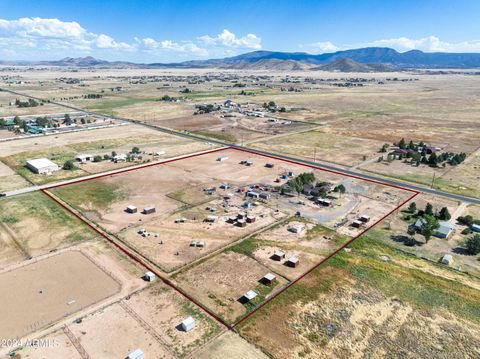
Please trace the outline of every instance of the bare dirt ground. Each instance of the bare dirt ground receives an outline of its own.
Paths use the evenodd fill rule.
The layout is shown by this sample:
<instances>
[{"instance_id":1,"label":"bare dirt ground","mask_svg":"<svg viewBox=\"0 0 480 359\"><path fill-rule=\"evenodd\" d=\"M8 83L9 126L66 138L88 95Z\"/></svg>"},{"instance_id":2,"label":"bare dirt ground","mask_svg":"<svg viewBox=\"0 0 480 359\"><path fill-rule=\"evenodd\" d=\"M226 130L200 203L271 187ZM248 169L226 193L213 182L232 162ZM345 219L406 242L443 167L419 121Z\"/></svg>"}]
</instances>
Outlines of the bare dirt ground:
<instances>
[{"instance_id":1,"label":"bare dirt ground","mask_svg":"<svg viewBox=\"0 0 480 359\"><path fill-rule=\"evenodd\" d=\"M47 345L44 346L32 347L27 348L21 351L21 358L42 359L63 359L67 358L76 359L80 359L82 358L70 340L67 336L61 329L41 339L46 341Z\"/></svg>"},{"instance_id":2,"label":"bare dirt ground","mask_svg":"<svg viewBox=\"0 0 480 359\"><path fill-rule=\"evenodd\" d=\"M267 359L268 357L258 349L253 346L239 336L231 332L226 332L206 346L200 352L196 353L195 358L202 359L222 359L226 358L247 359Z\"/></svg>"},{"instance_id":3,"label":"bare dirt ground","mask_svg":"<svg viewBox=\"0 0 480 359\"><path fill-rule=\"evenodd\" d=\"M0 193L3 192L10 191L16 189L27 187L31 184L25 180L25 179L17 174L10 168L4 164L5 163L0 162Z\"/></svg>"},{"instance_id":4,"label":"bare dirt ground","mask_svg":"<svg viewBox=\"0 0 480 359\"><path fill-rule=\"evenodd\" d=\"M155 284L147 289L133 295L122 304L128 306L132 309L156 331L166 346L167 346L179 356L183 357L202 346L214 336L222 330L219 324L193 304L172 290L160 284ZM189 316L193 316L196 322L196 326L194 330L189 332L184 332L180 327L180 323Z\"/></svg>"},{"instance_id":5,"label":"bare dirt ground","mask_svg":"<svg viewBox=\"0 0 480 359\"><path fill-rule=\"evenodd\" d=\"M0 273L1 288L9 288L1 298L2 324L0 328L0 338L6 338L21 337L40 328L115 294L120 290L120 284L107 274L79 251L69 251L8 271ZM95 277L95 281L90 280Z\"/></svg>"},{"instance_id":6,"label":"bare dirt ground","mask_svg":"<svg viewBox=\"0 0 480 359\"><path fill-rule=\"evenodd\" d=\"M75 323L70 325L70 329L77 338L88 354L93 358L123 358L136 349L140 349L145 353L145 357L152 358L164 359L173 357L165 347L119 304L114 304L83 319L79 325Z\"/></svg>"},{"instance_id":7,"label":"bare dirt ground","mask_svg":"<svg viewBox=\"0 0 480 359\"><path fill-rule=\"evenodd\" d=\"M218 255L202 263L175 276L175 280L179 285L182 288L213 310L228 321L233 321L239 316L246 312L246 308L241 304L239 300L247 291L255 289L259 284L259 280L271 270L250 258L237 253L227 252ZM278 282L277 286L281 286L286 281L277 276Z\"/></svg>"}]
</instances>

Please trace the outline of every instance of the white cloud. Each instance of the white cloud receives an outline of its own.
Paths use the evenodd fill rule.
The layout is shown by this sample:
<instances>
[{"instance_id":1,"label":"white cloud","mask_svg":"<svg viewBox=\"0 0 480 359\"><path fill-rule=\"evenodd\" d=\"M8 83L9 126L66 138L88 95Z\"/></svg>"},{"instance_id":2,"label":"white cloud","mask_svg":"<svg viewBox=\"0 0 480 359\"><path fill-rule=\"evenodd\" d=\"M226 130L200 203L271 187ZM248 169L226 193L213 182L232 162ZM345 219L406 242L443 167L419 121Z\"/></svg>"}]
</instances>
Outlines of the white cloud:
<instances>
[{"instance_id":1,"label":"white cloud","mask_svg":"<svg viewBox=\"0 0 480 359\"><path fill-rule=\"evenodd\" d=\"M356 48L369 47L389 47L401 52L412 50L420 50L426 52L480 52L480 40L476 40L457 42L449 42L443 41L438 37L432 35L417 39L413 39L405 37L401 37L389 39L383 39L360 43L339 45L338 46L329 41L313 43L308 45L301 45L300 48L305 48L314 53L321 52L329 52Z\"/></svg>"},{"instance_id":2,"label":"white cloud","mask_svg":"<svg viewBox=\"0 0 480 359\"><path fill-rule=\"evenodd\" d=\"M368 45L374 46L391 47L401 51L407 51L416 49L428 52L480 52L480 40L457 42L457 43L441 41L437 36L429 36L419 39L410 39L406 37L402 37L390 39L378 40L372 42Z\"/></svg>"},{"instance_id":3,"label":"white cloud","mask_svg":"<svg viewBox=\"0 0 480 359\"><path fill-rule=\"evenodd\" d=\"M261 39L254 34L250 33L243 37L238 38L235 34L224 28L223 32L214 37L206 35L199 37L199 40L208 45L222 46L227 47L237 48L254 49L261 49Z\"/></svg>"},{"instance_id":4,"label":"white cloud","mask_svg":"<svg viewBox=\"0 0 480 359\"><path fill-rule=\"evenodd\" d=\"M147 55L151 58L171 58L176 56L187 57L225 56L235 54L244 49L261 49L261 39L253 34L248 34L242 37L238 37L227 29L215 36L205 35L193 40L177 41L166 39L159 40L149 37L140 39L135 37L132 42L125 42L119 41L107 34L99 34L88 31L75 21L63 21L55 18L49 19L35 17L12 20L0 19L0 56L15 59L49 59L67 56L78 56L91 55L101 57L118 58L124 55L135 56Z\"/></svg>"},{"instance_id":5,"label":"white cloud","mask_svg":"<svg viewBox=\"0 0 480 359\"><path fill-rule=\"evenodd\" d=\"M326 41L324 42L319 42L313 43L307 46L314 52L334 52L339 50L339 48L331 42L330 41Z\"/></svg>"}]
</instances>

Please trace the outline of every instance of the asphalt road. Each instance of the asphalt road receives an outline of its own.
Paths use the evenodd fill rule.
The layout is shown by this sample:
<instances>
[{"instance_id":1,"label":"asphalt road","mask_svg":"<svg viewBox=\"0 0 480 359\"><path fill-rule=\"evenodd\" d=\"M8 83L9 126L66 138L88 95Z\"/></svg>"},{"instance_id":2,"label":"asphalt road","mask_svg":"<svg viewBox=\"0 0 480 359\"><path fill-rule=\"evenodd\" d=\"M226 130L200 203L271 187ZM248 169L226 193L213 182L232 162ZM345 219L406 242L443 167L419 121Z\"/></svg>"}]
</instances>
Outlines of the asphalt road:
<instances>
[{"instance_id":1,"label":"asphalt road","mask_svg":"<svg viewBox=\"0 0 480 359\"><path fill-rule=\"evenodd\" d=\"M141 122L141 121L102 114L57 102L50 102L62 107L77 111L81 111L88 114L126 121L138 124L169 134L197 140L205 141L223 146L228 146L242 150L260 154L298 163L302 163L310 166L314 166L338 173L372 181L388 184L392 186L406 188L415 191L437 195L464 202L480 205L480 199L460 195L422 186L394 180L368 174L324 163L320 164L319 163L290 156L286 155L269 152L229 143L213 139L206 138L184 131L174 130L151 124ZM27 95L7 89L0 89L16 95L28 97L40 101L44 99Z\"/></svg>"}]
</instances>

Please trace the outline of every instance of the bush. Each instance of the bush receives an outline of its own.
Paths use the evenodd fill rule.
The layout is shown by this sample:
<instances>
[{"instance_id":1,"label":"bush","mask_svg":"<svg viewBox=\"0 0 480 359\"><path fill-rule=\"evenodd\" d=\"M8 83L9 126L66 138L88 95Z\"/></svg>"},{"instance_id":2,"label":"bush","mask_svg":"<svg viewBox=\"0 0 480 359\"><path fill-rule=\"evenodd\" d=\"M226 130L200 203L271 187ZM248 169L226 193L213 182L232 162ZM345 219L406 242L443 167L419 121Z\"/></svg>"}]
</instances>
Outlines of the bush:
<instances>
[{"instance_id":1,"label":"bush","mask_svg":"<svg viewBox=\"0 0 480 359\"><path fill-rule=\"evenodd\" d=\"M63 169L66 170L74 170L76 168L74 163L73 160L67 160L63 165Z\"/></svg>"},{"instance_id":2,"label":"bush","mask_svg":"<svg viewBox=\"0 0 480 359\"><path fill-rule=\"evenodd\" d=\"M94 155L93 162L101 162L103 160L102 156L98 155L96 155L95 157Z\"/></svg>"},{"instance_id":3,"label":"bush","mask_svg":"<svg viewBox=\"0 0 480 359\"><path fill-rule=\"evenodd\" d=\"M472 232L470 228L465 228L461 233L461 234L466 235L471 234Z\"/></svg>"}]
</instances>

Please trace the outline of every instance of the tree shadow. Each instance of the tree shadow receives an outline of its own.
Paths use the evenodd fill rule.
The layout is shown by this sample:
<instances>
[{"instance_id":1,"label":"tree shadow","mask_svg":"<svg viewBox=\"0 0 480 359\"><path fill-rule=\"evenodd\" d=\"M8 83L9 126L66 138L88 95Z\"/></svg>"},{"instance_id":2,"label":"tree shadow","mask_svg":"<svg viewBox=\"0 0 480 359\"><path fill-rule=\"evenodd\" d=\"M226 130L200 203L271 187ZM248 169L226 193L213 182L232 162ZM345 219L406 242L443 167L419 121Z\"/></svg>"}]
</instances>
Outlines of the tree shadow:
<instances>
[{"instance_id":1,"label":"tree shadow","mask_svg":"<svg viewBox=\"0 0 480 359\"><path fill-rule=\"evenodd\" d=\"M401 235L394 235L390 238L394 241L398 243L402 243L406 246L412 247L417 246L421 246L425 243L416 240L415 238L409 236Z\"/></svg>"},{"instance_id":2,"label":"tree shadow","mask_svg":"<svg viewBox=\"0 0 480 359\"><path fill-rule=\"evenodd\" d=\"M453 253L467 256L471 256L471 254L467 252L466 248L458 246L452 249L452 251Z\"/></svg>"}]
</instances>

